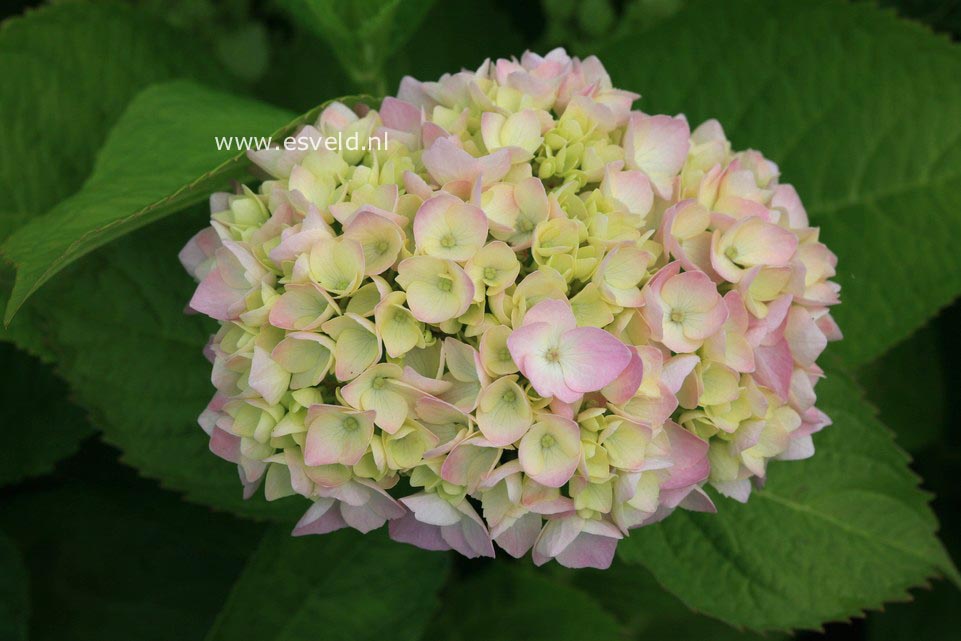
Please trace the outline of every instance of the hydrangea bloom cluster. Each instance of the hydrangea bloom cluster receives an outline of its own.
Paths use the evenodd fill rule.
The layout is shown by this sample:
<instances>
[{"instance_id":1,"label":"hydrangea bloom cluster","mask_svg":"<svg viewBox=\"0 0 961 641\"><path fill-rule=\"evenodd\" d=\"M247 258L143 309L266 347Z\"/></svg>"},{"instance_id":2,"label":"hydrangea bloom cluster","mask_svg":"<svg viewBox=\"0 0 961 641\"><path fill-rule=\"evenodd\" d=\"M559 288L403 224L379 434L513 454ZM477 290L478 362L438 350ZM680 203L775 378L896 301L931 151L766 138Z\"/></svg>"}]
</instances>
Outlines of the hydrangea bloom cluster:
<instances>
[{"instance_id":1,"label":"hydrangea bloom cluster","mask_svg":"<svg viewBox=\"0 0 961 641\"><path fill-rule=\"evenodd\" d=\"M312 502L293 534L323 533L349 526L364 532L388 524L391 537L429 549L454 549L469 557L495 555L494 543L512 556L576 567L608 567L620 538L681 508L714 511L705 484L741 502L763 481L769 460L812 456L812 434L830 422L815 406L814 384L824 374L815 362L827 342L841 337L828 309L839 301L834 257L811 226L796 190L779 182L778 167L755 151L733 152L718 121L706 121L692 132L684 116L650 115L631 109L638 95L614 88L600 61L555 50L543 57L531 53L425 83L405 77L396 96L384 99L378 111L333 104L297 135L304 140L359 138L362 148L276 148L249 153L269 178L257 188L212 196L212 225L191 239L180 258L200 283L189 306L222 324L207 348L217 393L200 419L214 453L238 464L247 496L263 483L268 500L299 493Z\"/></svg>"}]
</instances>

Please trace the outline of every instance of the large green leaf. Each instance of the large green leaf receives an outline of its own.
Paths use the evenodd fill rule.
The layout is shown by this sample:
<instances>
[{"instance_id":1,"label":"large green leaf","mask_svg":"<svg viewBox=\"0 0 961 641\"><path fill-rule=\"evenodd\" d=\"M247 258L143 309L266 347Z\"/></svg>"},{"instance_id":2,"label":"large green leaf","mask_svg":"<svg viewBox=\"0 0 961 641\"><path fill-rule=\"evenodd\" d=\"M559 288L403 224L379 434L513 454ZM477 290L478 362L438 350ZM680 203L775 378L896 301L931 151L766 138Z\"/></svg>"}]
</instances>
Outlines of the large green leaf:
<instances>
[{"instance_id":1,"label":"large green leaf","mask_svg":"<svg viewBox=\"0 0 961 641\"><path fill-rule=\"evenodd\" d=\"M187 39L166 24L124 4L104 2L94 4L72 3L45 7L3 22L0 32L0 139L0 243L16 229L80 187L93 165L96 154L108 132L130 99L150 83L182 76L218 83L219 69L211 60L202 42ZM55 461L73 452L79 439L91 432L80 412L69 405L60 383L36 361L8 346L3 346L3 426L5 446L0 453L0 484L47 472ZM0 340L15 340L19 346L48 361L54 359L36 315L21 316L8 330L0 329ZM13 282L13 269L0 263L0 306L5 307Z\"/></svg>"},{"instance_id":2,"label":"large green leaf","mask_svg":"<svg viewBox=\"0 0 961 641\"><path fill-rule=\"evenodd\" d=\"M27 635L29 602L27 573L19 549L4 533L0 530L0 641L26 641Z\"/></svg>"},{"instance_id":3,"label":"large green leaf","mask_svg":"<svg viewBox=\"0 0 961 641\"><path fill-rule=\"evenodd\" d=\"M244 175L247 164L245 153L219 148L215 143L216 136L262 136L277 129L276 135L284 135L303 120L299 119L285 126L293 117L287 112L253 100L222 93L183 80L146 89L134 99L106 140L92 174L81 190L49 211L14 232L2 249L17 268L16 282L5 314L8 322L26 299L63 267L109 241L205 198L213 191Z\"/></svg>"},{"instance_id":4,"label":"large green leaf","mask_svg":"<svg viewBox=\"0 0 961 641\"><path fill-rule=\"evenodd\" d=\"M51 369L36 359L6 343L0 343L0 362L4 363L0 376L0 436L4 444L0 451L0 487L49 472L57 462L75 452L81 440L93 432L79 409L67 400L67 385L55 376Z\"/></svg>"},{"instance_id":5,"label":"large green leaf","mask_svg":"<svg viewBox=\"0 0 961 641\"><path fill-rule=\"evenodd\" d=\"M151 83L186 76L215 82L218 70L201 43L184 39L181 34L155 18L119 2L55 4L4 22L0 30L0 74L4 79L0 92L0 137L3 141L0 161L0 236L27 217L42 213L81 186L108 131L133 96Z\"/></svg>"},{"instance_id":6,"label":"large green leaf","mask_svg":"<svg viewBox=\"0 0 961 641\"><path fill-rule=\"evenodd\" d=\"M321 537L293 538L287 528L276 527L268 531L233 590L208 637L208 641L255 639L259 641L298 641L320 637L327 641L413 641L418 639L437 602L437 591L444 580L450 555L422 550L390 541L382 530L362 536L354 530L344 530Z\"/></svg>"},{"instance_id":7,"label":"large green leaf","mask_svg":"<svg viewBox=\"0 0 961 641\"><path fill-rule=\"evenodd\" d=\"M810 460L771 464L765 489L755 492L746 505L718 498L718 514L676 512L663 522L634 531L617 549L623 560L645 565L667 589L675 593L690 607L733 624L759 629L817 628L825 621L845 620L889 601L908 599L908 589L941 574L958 582L958 573L936 536L937 522L903 452L894 445L889 431L875 419L873 408L862 399L858 387L836 370L818 385L819 403L835 422L815 438L817 453Z\"/></svg>"},{"instance_id":8,"label":"large green leaf","mask_svg":"<svg viewBox=\"0 0 961 641\"><path fill-rule=\"evenodd\" d=\"M186 76L207 82L219 82L220 71L200 40L186 38L163 22L123 3L63 3L30 11L26 15L6 20L0 27L0 130L0 243L14 230L78 189L91 170L95 156L109 130L133 95L151 83ZM28 318L21 318L6 330L0 330L1 340L13 340L48 359L41 338ZM5 307L13 280L13 269L0 263L0 306Z\"/></svg>"},{"instance_id":9,"label":"large green leaf","mask_svg":"<svg viewBox=\"0 0 961 641\"><path fill-rule=\"evenodd\" d=\"M22 551L31 582L30 638L36 641L164 641L201 640L255 545L262 527L184 503L108 460L101 460L97 452L89 452L77 465L103 464L102 470L81 469L82 476L68 475L52 486L24 491L0 502L0 523ZM103 481L89 479L102 471ZM8 579L5 566L0 581Z\"/></svg>"},{"instance_id":10,"label":"large green leaf","mask_svg":"<svg viewBox=\"0 0 961 641\"><path fill-rule=\"evenodd\" d=\"M717 116L737 147L755 147L780 164L783 180L795 184L825 242L838 254L843 303L837 310L837 320L849 338L836 349L851 366L868 362L902 339L961 292L961 255L956 246L961 233L961 60L961 48L917 26L868 5L819 0L804 3L734 0L724 3L693 0L682 11L644 34L634 34L596 50L611 72L616 85L643 93L641 108L649 112L685 112L693 123Z\"/></svg>"},{"instance_id":11,"label":"large green leaf","mask_svg":"<svg viewBox=\"0 0 961 641\"><path fill-rule=\"evenodd\" d=\"M613 641L621 637L618 623L584 592L542 575L503 558L492 563L485 570L463 581L454 582L445 592L444 605L423 638L433 641L473 641L478 638L487 641Z\"/></svg>"}]
</instances>

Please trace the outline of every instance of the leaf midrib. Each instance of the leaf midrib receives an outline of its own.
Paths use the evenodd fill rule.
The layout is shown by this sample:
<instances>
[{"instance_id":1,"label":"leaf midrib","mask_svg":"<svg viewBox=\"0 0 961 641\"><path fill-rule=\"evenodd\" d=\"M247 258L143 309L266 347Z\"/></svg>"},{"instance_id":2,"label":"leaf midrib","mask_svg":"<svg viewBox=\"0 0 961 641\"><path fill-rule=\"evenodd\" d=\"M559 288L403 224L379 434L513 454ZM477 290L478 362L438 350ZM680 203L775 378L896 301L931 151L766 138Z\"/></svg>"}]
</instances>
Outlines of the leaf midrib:
<instances>
[{"instance_id":1,"label":"leaf midrib","mask_svg":"<svg viewBox=\"0 0 961 641\"><path fill-rule=\"evenodd\" d=\"M953 564L947 568L943 568L940 563L932 560L912 548L900 545L896 542L868 531L850 525L824 512L818 510L809 505L795 501L770 491L760 491L755 494L755 498L768 500L803 514L809 515L826 522L842 531L873 543L878 543L895 551L914 558L934 571L938 576L946 576L961 587L961 578ZM892 497L872 490L858 489L857 492L881 497L887 500L897 500Z\"/></svg>"}]
</instances>

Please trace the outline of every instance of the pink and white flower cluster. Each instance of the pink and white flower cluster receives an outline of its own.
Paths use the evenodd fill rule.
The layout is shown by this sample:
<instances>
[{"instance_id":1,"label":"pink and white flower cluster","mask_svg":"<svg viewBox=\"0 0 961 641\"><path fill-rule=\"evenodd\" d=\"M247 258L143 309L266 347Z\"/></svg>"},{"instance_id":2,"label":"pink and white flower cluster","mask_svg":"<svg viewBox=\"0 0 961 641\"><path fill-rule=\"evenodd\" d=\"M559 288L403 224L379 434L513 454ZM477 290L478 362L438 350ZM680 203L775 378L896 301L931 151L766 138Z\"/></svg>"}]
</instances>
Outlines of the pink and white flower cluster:
<instances>
[{"instance_id":1,"label":"pink and white flower cluster","mask_svg":"<svg viewBox=\"0 0 961 641\"><path fill-rule=\"evenodd\" d=\"M494 543L512 556L576 567L608 567L620 538L679 509L714 511L706 486L742 502L764 480L769 460L811 457L813 434L830 422L815 406L816 360L829 341L841 338L828 310L839 301L834 256L819 239L794 188L779 182L778 167L755 151L733 152L718 121L706 121L692 132L684 116L649 115L631 108L638 95L614 88L600 61L555 52L496 61L428 83L405 78L397 96L384 99L379 110L334 104L297 134L311 141L336 135L384 138L385 149L268 149L249 156L270 177L257 188L213 195L211 226L192 238L180 258L200 283L189 307L221 322L207 349L217 393L200 419L215 454L238 464L247 496L263 484L268 500L299 494L312 502L293 534L323 533L349 526L364 532L387 524L392 538L430 549L454 549L469 557L495 555Z\"/></svg>"}]
</instances>

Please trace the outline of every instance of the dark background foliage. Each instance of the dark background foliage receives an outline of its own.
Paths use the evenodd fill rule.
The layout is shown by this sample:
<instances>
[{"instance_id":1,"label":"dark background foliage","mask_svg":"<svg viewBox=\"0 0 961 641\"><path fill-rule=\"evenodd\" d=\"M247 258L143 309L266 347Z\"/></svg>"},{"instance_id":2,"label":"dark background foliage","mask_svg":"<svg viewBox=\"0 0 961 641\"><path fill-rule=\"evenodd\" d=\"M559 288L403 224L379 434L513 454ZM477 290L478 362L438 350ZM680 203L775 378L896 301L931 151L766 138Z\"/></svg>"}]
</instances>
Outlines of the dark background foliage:
<instances>
[{"instance_id":1,"label":"dark background foliage","mask_svg":"<svg viewBox=\"0 0 961 641\"><path fill-rule=\"evenodd\" d=\"M402 624L386 619L380 637L438 639L728 639L757 637L687 609L639 565L600 572L569 572L555 567L535 572L524 562L389 556L381 567L408 578L409 584L350 583L334 578L339 550L362 550L374 565L385 542L373 537L359 548L351 533L338 534L323 547L314 539L295 550L275 551L270 542L287 540L281 527L209 509L138 475L139 462L110 443L124 443L120 431L101 435L91 426L103 418L81 408L103 384L96 375L110 364L93 353L72 360L45 350L50 335L79 335L90 330L76 314L58 325L38 318L16 341L32 354L0 341L0 429L4 437L0 449L0 639L190 640L251 638L258 626L283 625L284 589L246 596L232 587L238 579L272 568L284 573L280 584L314 593L315 628L296 622L302 638L340 638L351 629L324 627L344 612L351 620L378 615L398 589L411 596ZM298 0L143 0L130 9L166 24L188 46L204 42L213 57L203 78L299 114L336 95L393 91L403 74L429 78L480 62L480 56L507 56L562 45L577 53L590 53L594 43L652 26L674 12L685 0L576 0L437 2L409 34L399 27L401 41L389 59L364 61L363 69L336 63L338 43L321 37L304 20L292 20ZM868 396L911 457L941 523L940 537L954 559L961 557L961 426L954 403L961 385L960 303L954 302L913 335L855 372ZM888 604L883 611L798 634L799 639L949 639L961 628L961 592L945 580L911 592L911 602ZM137 243L165 243L174 249L188 229L200 227L205 213L196 211L138 233L130 244L80 261L73 274L93 273L92 263L114 266L97 272L104 288L123 292L124 269L152 268L138 263ZM880 3L956 42L961 34L961 3L950 0L884 0ZM174 292L161 302L174 307L153 318L117 314L118 327L99 330L121 333L140 323L165 327L162 314L178 313L186 292ZM67 166L46 207L79 188L95 149L72 170ZM453 563L435 604L418 574L426 564ZM104 96L101 128L106 131L132 95ZM237 628L239 619L222 615L239 599L247 605L250 626ZM4 5L5 15L16 16L40 3L12 2ZM164 393L162 380L144 386L143 393ZM68 310L102 303L77 299ZM368 78L363 70L380 66L382 73ZM209 394L201 378L196 393L201 398ZM212 475L225 472L211 456ZM134 337L129 358L139 358ZM70 389L59 375L70 375Z\"/></svg>"}]
</instances>

